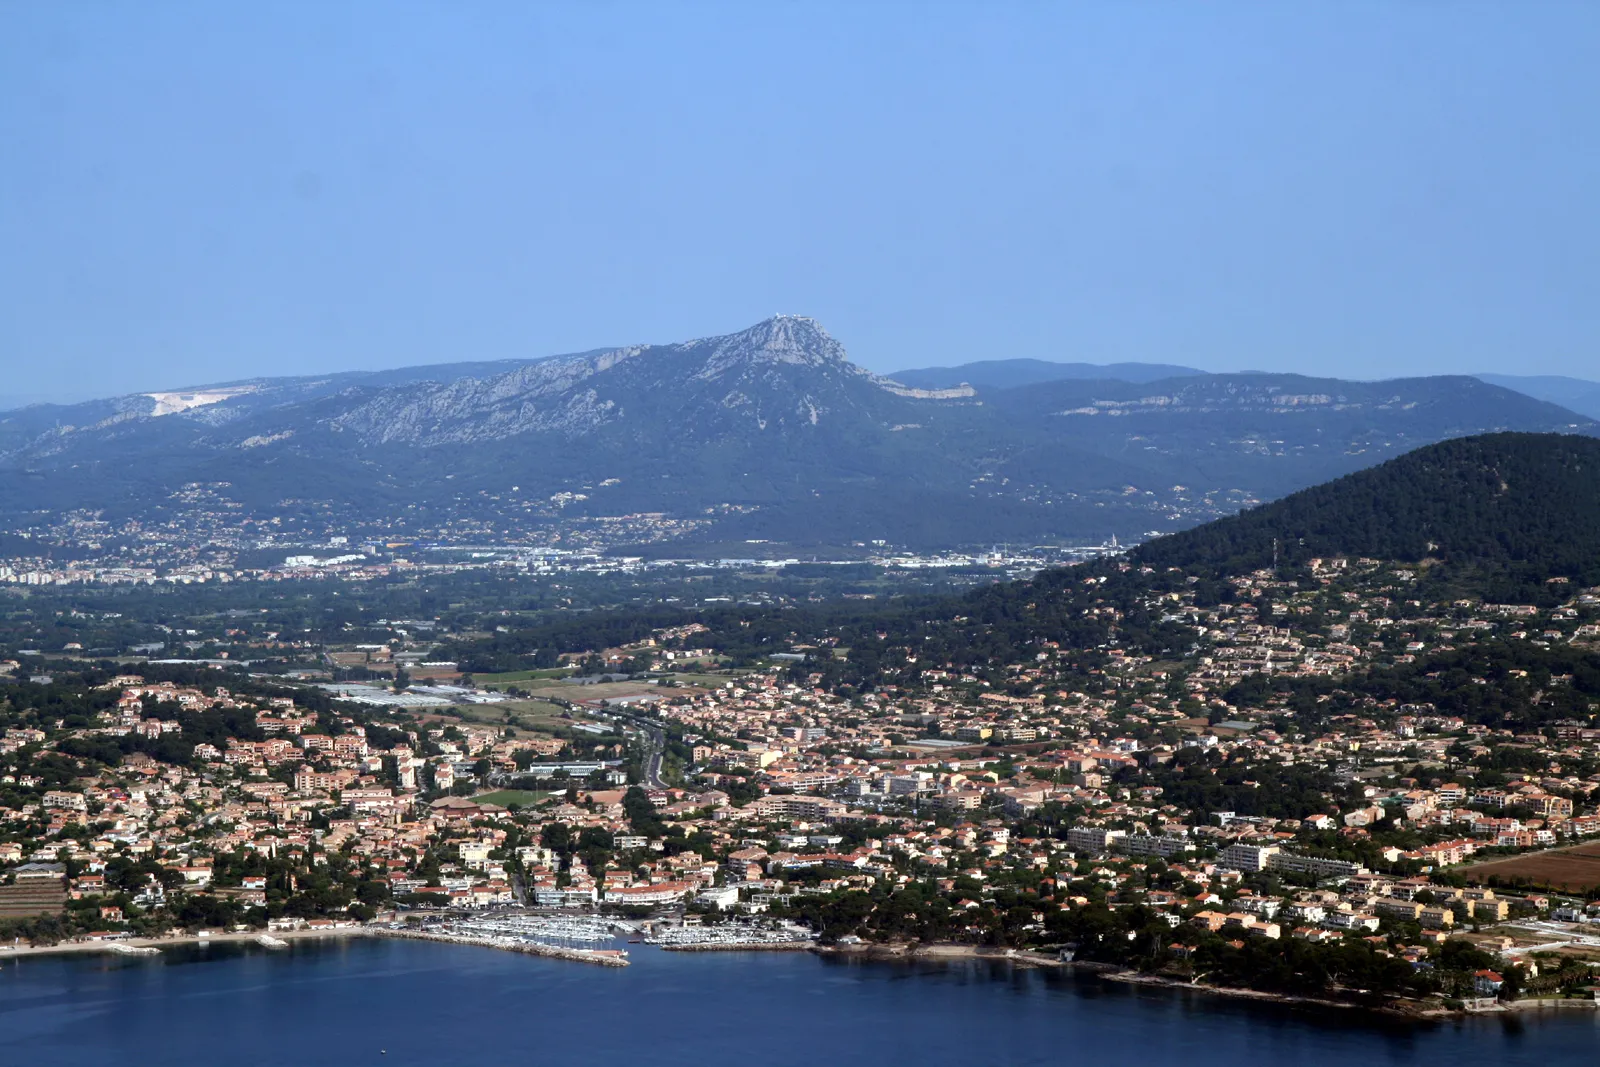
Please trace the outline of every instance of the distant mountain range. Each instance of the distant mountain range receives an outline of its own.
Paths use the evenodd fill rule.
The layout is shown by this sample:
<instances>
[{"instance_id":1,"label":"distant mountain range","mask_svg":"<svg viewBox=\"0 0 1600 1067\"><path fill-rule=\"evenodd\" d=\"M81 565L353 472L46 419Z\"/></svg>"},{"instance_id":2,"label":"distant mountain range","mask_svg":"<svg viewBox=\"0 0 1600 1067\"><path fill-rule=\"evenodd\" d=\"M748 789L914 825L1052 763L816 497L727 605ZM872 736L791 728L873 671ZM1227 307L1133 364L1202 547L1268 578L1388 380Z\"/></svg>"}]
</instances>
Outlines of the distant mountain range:
<instances>
[{"instance_id":1,"label":"distant mountain range","mask_svg":"<svg viewBox=\"0 0 1600 1067\"><path fill-rule=\"evenodd\" d=\"M1105 364L1077 363L1060 363L1034 359L1022 358L973 362L952 367L936 367L902 370L891 375L894 379L910 386L932 389L949 388L965 385L988 389L1005 389L1040 383L1067 380L1111 380L1135 383L1146 383L1171 378L1201 375L1208 372L1183 366L1133 362Z\"/></svg>"},{"instance_id":2,"label":"distant mountain range","mask_svg":"<svg viewBox=\"0 0 1600 1067\"><path fill-rule=\"evenodd\" d=\"M1140 384L1178 377L1207 375L1212 372L1176 365L1135 362L1101 364L1049 361L1034 359L1006 359L973 362L950 367L915 368L897 372L891 377L908 385L933 389L970 385L979 390L1007 389L1048 382L1075 380L1111 380ZM1600 419L1600 382L1562 376L1524 376L1497 374L1475 374L1479 380L1558 405L1591 419ZM1247 371L1238 373L1258 374L1267 372Z\"/></svg>"},{"instance_id":3,"label":"distant mountain range","mask_svg":"<svg viewBox=\"0 0 1600 1067\"><path fill-rule=\"evenodd\" d=\"M38 394L0 394L0 412L10 411L31 405L55 402L60 402L62 398Z\"/></svg>"},{"instance_id":4,"label":"distant mountain range","mask_svg":"<svg viewBox=\"0 0 1600 1067\"><path fill-rule=\"evenodd\" d=\"M1563 376L1517 376L1479 373L1478 378L1488 383L1517 391L1534 398L1557 404L1589 418L1600 419L1600 383Z\"/></svg>"},{"instance_id":5,"label":"distant mountain range","mask_svg":"<svg viewBox=\"0 0 1600 1067\"><path fill-rule=\"evenodd\" d=\"M244 516L315 512L361 528L402 533L462 529L645 529L641 539L703 544L774 540L797 546L837 546L876 539L923 548L1002 541L1095 540L1179 529L1368 466L1433 441L1496 430L1596 433L1596 422L1566 409L1466 375L1365 383L1270 374L1203 374L1190 368L1127 364L1104 368L1008 361L883 377L864 371L814 320L784 315L730 335L529 360L235 382L62 406L38 406L0 414L0 522L12 529L79 508L152 521L173 514L198 485ZM1067 367L1063 379L1026 378L1049 366Z\"/></svg>"}]
</instances>

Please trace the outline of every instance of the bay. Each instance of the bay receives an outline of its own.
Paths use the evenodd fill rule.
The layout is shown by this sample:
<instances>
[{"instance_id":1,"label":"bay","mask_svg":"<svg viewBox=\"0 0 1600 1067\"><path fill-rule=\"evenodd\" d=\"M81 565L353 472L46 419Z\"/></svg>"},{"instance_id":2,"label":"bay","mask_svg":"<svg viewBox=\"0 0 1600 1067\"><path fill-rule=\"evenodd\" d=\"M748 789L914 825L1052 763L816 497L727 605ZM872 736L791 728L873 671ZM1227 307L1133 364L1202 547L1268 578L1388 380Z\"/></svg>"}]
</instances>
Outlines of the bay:
<instances>
[{"instance_id":1,"label":"bay","mask_svg":"<svg viewBox=\"0 0 1600 1067\"><path fill-rule=\"evenodd\" d=\"M1246 1003L1208 995L1131 987L1095 978L984 961L894 963L818 957L808 953L668 953L636 945L631 968L608 969L469 947L403 941L354 939L295 943L286 952L231 945L168 949L159 958L33 957L0 965L0 1064L37 1065L271 1065L638 1064L668 1067L746 1062L785 1067L822 1063L943 1065L1120 1064L1207 1067L1284 1063L1300 1067L1447 1063L1454 1067L1590 1064L1600 1056L1600 1012L1577 1011L1410 1024L1344 1011Z\"/></svg>"}]
</instances>

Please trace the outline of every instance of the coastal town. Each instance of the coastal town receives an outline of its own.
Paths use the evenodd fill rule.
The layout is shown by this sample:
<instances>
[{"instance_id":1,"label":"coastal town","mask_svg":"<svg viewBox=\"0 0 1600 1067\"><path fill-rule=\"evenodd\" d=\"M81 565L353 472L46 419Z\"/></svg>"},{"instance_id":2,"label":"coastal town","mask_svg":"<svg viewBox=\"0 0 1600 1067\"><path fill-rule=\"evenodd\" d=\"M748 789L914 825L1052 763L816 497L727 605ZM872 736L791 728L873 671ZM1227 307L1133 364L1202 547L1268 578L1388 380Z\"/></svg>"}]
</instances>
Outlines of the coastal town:
<instances>
[{"instance_id":1,"label":"coastal town","mask_svg":"<svg viewBox=\"0 0 1600 1067\"><path fill-rule=\"evenodd\" d=\"M1600 309L1594 102L1600 95L1600 4L786 2L64 3L0 2L0 319L0 1067L455 1067L459 1065L1066 1067L1565 1067L1595 1062L1600 1020Z\"/></svg>"},{"instance_id":2,"label":"coastal town","mask_svg":"<svg viewBox=\"0 0 1600 1067\"><path fill-rule=\"evenodd\" d=\"M1140 582L1133 601L1101 589L1106 573L1075 579L1074 603L1110 637L1093 655L1046 637L978 666L883 649L863 685L861 635L812 634L755 664L732 666L704 624L659 629L633 643L564 654L558 670L466 678L430 656L427 638L361 653L363 663L393 672L394 686L318 686L198 665L94 665L83 660L7 661L0 762L0 916L12 945L160 944L163 936L380 930L559 947L559 939L458 926L472 916L607 916L679 944L715 943L730 920L769 932L748 938L835 952L1000 951L1055 965L1100 967L1166 982L1311 995L1383 994L1441 1010L1561 1001L1592 1004L1600 936L1600 730L1584 664L1600 634L1600 590L1551 586L1540 604L1421 600L1418 570L1370 559L1325 558L1295 577L1254 571L1217 590L1199 575L1110 572ZM1151 654L1133 616L1186 635L1180 655ZM1459 688L1499 694L1476 711L1460 711ZM434 676L406 681L401 662Z\"/></svg>"}]
</instances>

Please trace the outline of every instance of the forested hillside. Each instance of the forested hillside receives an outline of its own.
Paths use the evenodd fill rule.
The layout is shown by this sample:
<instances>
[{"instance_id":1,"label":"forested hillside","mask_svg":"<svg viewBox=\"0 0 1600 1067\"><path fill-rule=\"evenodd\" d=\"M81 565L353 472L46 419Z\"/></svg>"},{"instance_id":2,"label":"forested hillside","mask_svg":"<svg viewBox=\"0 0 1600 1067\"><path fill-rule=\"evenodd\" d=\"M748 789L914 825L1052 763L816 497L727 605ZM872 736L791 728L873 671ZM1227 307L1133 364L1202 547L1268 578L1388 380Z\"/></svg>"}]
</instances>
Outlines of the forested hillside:
<instances>
[{"instance_id":1,"label":"forested hillside","mask_svg":"<svg viewBox=\"0 0 1600 1067\"><path fill-rule=\"evenodd\" d=\"M1316 556L1349 555L1418 562L1430 559L1502 572L1528 582L1563 577L1584 584L1600 583L1600 440L1574 435L1503 433L1452 440L1424 447L1388 462L1231 517L1146 543L1131 557L1150 566L1204 567L1222 573L1240 573L1273 564L1275 550L1280 565L1299 565Z\"/></svg>"},{"instance_id":2,"label":"forested hillside","mask_svg":"<svg viewBox=\"0 0 1600 1067\"><path fill-rule=\"evenodd\" d=\"M1002 583L957 597L901 599L879 605L859 602L785 611L745 608L588 618L509 633L452 652L479 669L510 669L517 665L546 665L554 655L642 637L652 628L695 618L711 628L708 640L723 653L745 661L826 638L849 655L812 657L831 682L913 685L930 662L964 667L1020 662L1046 640L1077 649L1083 670L1098 670L1108 641L1155 656L1181 655L1191 648L1195 632L1161 606L1176 596L1191 597L1204 608L1239 596L1236 580L1267 569L1275 582L1316 588L1308 563L1316 558L1347 557L1420 564L1409 588L1436 601L1464 597L1491 602L1554 603L1582 586L1600 584L1600 440L1569 435L1497 434L1444 442L1247 512L1142 544L1123 559L1046 571L1029 581Z\"/></svg>"}]
</instances>

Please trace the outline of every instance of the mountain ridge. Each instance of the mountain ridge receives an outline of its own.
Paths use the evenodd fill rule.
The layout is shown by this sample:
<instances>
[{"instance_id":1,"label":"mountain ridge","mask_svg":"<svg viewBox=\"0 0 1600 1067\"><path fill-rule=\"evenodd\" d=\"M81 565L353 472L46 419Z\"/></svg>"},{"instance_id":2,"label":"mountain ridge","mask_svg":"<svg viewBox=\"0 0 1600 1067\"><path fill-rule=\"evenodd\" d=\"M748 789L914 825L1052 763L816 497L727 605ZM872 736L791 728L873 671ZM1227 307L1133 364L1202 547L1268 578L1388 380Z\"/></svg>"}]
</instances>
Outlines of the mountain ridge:
<instances>
[{"instance_id":1,"label":"mountain ridge","mask_svg":"<svg viewBox=\"0 0 1600 1067\"><path fill-rule=\"evenodd\" d=\"M1556 406L1465 376L1364 383L1283 375L1197 375L1142 382L1063 380L1008 389L922 388L862 369L814 319L781 315L731 334L533 359L232 383L0 414L0 520L94 508L125 516L155 516L171 509L183 485L213 485L247 515L318 501L355 520L390 523L425 499L429 512L509 527L563 528L616 516L649 515L650 537L775 540L816 547L879 540L928 548L997 540L1092 541L1170 531L1302 488L1439 439L1497 430L1598 432L1596 424Z\"/></svg>"},{"instance_id":2,"label":"mountain ridge","mask_svg":"<svg viewBox=\"0 0 1600 1067\"><path fill-rule=\"evenodd\" d=\"M1104 364L1080 363L1061 363L1030 358L1011 358L979 361L946 367L913 368L895 372L888 377L914 386L933 389L966 385L982 389L1001 389L1064 380L1096 380L1140 383L1209 373L1198 369L1177 365L1136 362Z\"/></svg>"},{"instance_id":3,"label":"mountain ridge","mask_svg":"<svg viewBox=\"0 0 1600 1067\"><path fill-rule=\"evenodd\" d=\"M1535 398L1560 405L1590 418L1600 418L1600 382L1559 375L1524 375L1476 374L1477 379L1516 391Z\"/></svg>"}]
</instances>

